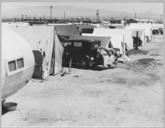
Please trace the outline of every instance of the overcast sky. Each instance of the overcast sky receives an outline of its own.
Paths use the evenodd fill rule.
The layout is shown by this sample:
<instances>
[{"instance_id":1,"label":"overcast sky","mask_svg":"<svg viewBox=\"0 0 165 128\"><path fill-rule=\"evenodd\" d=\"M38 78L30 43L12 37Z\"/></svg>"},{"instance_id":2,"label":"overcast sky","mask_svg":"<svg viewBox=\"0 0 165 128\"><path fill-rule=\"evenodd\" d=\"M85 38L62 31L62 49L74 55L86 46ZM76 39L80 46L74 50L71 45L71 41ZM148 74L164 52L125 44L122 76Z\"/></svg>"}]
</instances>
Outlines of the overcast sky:
<instances>
[{"instance_id":1,"label":"overcast sky","mask_svg":"<svg viewBox=\"0 0 165 128\"><path fill-rule=\"evenodd\" d=\"M84 8L96 10L98 9L100 10L111 11L115 11L131 13L137 12L135 13L141 13L152 12L160 15L163 14L163 4L161 3L121 3L101 2L18 2L5 2L3 3L2 4L2 16L12 16L16 15L17 16L14 12L16 10L20 9L21 11L21 13L23 13L29 9L31 9L31 7L35 7L39 8L45 6L51 6L49 5L55 6L52 8L57 9L55 8L60 7L64 9L65 9L65 6L69 6L72 8L74 7L79 8ZM79 14L79 10L73 13L76 15L76 13ZM39 9L38 12L33 12L36 13L40 13ZM36 9L35 11L37 11ZM85 14L85 11L84 12Z\"/></svg>"}]
</instances>

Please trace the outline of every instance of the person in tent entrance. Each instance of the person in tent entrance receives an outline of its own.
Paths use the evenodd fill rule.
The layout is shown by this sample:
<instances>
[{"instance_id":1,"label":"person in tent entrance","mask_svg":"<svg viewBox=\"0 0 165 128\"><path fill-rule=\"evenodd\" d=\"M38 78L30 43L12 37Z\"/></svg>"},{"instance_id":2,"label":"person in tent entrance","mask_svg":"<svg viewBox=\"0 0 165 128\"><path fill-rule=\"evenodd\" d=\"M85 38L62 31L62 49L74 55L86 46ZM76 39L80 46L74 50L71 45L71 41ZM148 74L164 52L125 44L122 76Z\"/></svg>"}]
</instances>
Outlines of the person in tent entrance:
<instances>
[{"instance_id":1,"label":"person in tent entrance","mask_svg":"<svg viewBox=\"0 0 165 128\"><path fill-rule=\"evenodd\" d=\"M133 37L134 43L133 44L135 49L138 50L139 48L138 47L142 45L142 41L139 37L139 32L137 30L136 35L136 37Z\"/></svg>"},{"instance_id":2,"label":"person in tent entrance","mask_svg":"<svg viewBox=\"0 0 165 128\"><path fill-rule=\"evenodd\" d=\"M112 42L109 42L108 47L108 49L107 49L109 53L110 58L110 62L111 62L114 67L116 67L118 62L118 58L120 57L120 49L116 48L113 48L112 44L110 43ZM115 65L113 65L113 64L114 64Z\"/></svg>"}]
</instances>

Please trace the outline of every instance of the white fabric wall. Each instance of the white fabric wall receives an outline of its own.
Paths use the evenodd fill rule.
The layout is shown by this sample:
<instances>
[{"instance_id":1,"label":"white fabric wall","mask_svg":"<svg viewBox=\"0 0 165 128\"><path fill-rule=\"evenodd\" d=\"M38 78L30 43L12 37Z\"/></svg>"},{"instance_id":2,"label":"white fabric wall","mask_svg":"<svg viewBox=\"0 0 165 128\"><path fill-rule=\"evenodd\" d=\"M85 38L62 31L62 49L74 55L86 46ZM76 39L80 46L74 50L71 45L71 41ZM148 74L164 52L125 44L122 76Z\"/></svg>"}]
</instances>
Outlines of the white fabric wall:
<instances>
[{"instance_id":1,"label":"white fabric wall","mask_svg":"<svg viewBox=\"0 0 165 128\"><path fill-rule=\"evenodd\" d=\"M82 39L93 40L97 40L101 41L101 46L106 47L104 48L108 48L108 45L111 40L111 38L107 36L101 36L103 37L97 36L93 36L93 34L82 34L82 36L78 35L73 36L69 39Z\"/></svg>"},{"instance_id":2,"label":"white fabric wall","mask_svg":"<svg viewBox=\"0 0 165 128\"><path fill-rule=\"evenodd\" d=\"M126 30L125 28L124 33L124 42L126 43L128 50L134 49L133 48L133 44L132 31L130 30Z\"/></svg>"},{"instance_id":3,"label":"white fabric wall","mask_svg":"<svg viewBox=\"0 0 165 128\"><path fill-rule=\"evenodd\" d=\"M144 29L145 31L145 36L148 36L149 38L149 40L151 40L152 32L152 24L148 23L132 23L128 26L131 27L133 29Z\"/></svg>"},{"instance_id":4,"label":"white fabric wall","mask_svg":"<svg viewBox=\"0 0 165 128\"><path fill-rule=\"evenodd\" d=\"M54 74L57 74L61 72L62 70L62 61L63 53L64 49L61 43L60 42L58 37L56 33L55 36L55 48L54 46L55 50L55 69L54 67L55 71L54 69Z\"/></svg>"},{"instance_id":5,"label":"white fabric wall","mask_svg":"<svg viewBox=\"0 0 165 128\"><path fill-rule=\"evenodd\" d=\"M6 61L6 63L9 61L11 61L15 59L22 58L24 58L24 67L26 68L34 66L34 61L33 57L34 59L32 52L32 48L29 46L28 41L17 33L12 30L6 26L3 26L2 24L2 60L3 64L0 65L3 66L2 71L2 77L5 77L6 73L5 75L6 70L5 69L4 62Z\"/></svg>"},{"instance_id":6,"label":"white fabric wall","mask_svg":"<svg viewBox=\"0 0 165 128\"><path fill-rule=\"evenodd\" d=\"M125 30L123 29L115 29L101 28L94 28L94 30L93 34L85 34L85 36L91 35L96 36L104 36L111 37L111 41L112 45L114 48L118 48L120 49L120 53L123 54L125 54L125 51L123 46L125 45L121 44L124 42L124 34Z\"/></svg>"},{"instance_id":7,"label":"white fabric wall","mask_svg":"<svg viewBox=\"0 0 165 128\"><path fill-rule=\"evenodd\" d=\"M12 29L18 33L27 40L30 45L31 46L33 50L37 50L41 51L42 49L42 54L44 50L46 55L44 62L43 63L43 69L47 72L45 77L46 77L50 74L51 68L51 62L53 50L53 46L55 46L55 59L55 63L59 63L59 65L61 64L62 67L62 59L63 49L61 44L57 36L58 35L53 35L57 33L53 32L55 31L54 26L50 26L40 25L39 26L35 25L37 26L20 27L12 27ZM55 67L54 71L56 74L60 66L56 66ZM55 42L55 45L54 44Z\"/></svg>"},{"instance_id":8,"label":"white fabric wall","mask_svg":"<svg viewBox=\"0 0 165 128\"><path fill-rule=\"evenodd\" d=\"M139 32L139 36L142 41L142 43L145 43L146 42L145 37L145 29L143 28L144 29L140 28L139 28L128 26L125 27L126 30L130 30L132 34L132 36L136 36L136 32L138 31Z\"/></svg>"}]
</instances>

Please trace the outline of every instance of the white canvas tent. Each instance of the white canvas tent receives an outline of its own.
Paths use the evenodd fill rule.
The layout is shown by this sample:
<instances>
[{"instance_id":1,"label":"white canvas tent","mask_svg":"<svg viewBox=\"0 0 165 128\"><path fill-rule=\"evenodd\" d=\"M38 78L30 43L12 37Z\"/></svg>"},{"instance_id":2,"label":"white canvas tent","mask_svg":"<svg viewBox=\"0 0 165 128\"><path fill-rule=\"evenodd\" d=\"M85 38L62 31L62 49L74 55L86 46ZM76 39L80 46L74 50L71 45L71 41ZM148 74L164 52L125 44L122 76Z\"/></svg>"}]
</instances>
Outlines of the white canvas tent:
<instances>
[{"instance_id":1,"label":"white canvas tent","mask_svg":"<svg viewBox=\"0 0 165 128\"><path fill-rule=\"evenodd\" d=\"M56 31L54 27L53 26L49 26L39 25L41 26L36 26L16 27L12 27L12 29L18 33L26 39L29 43L33 50L37 51L41 51L43 54L45 51L45 57L42 64L42 69L44 72L44 76L42 73L42 77L45 78L49 76L51 74L55 75L55 74L59 73L62 69L62 62L63 48L60 42L56 33Z\"/></svg>"},{"instance_id":2,"label":"white canvas tent","mask_svg":"<svg viewBox=\"0 0 165 128\"><path fill-rule=\"evenodd\" d=\"M133 49L133 43L132 32L133 31L124 29L124 43L126 44L127 50L129 50Z\"/></svg>"},{"instance_id":3,"label":"white canvas tent","mask_svg":"<svg viewBox=\"0 0 165 128\"><path fill-rule=\"evenodd\" d=\"M95 36L106 36L111 37L111 43L113 47L113 48L117 48L120 49L120 53L123 54L125 53L122 43L123 43L124 36L123 38L123 33L117 33L116 31L112 32L108 31L111 29L103 28L95 28L93 34L83 34L83 36L92 36L90 35Z\"/></svg>"},{"instance_id":4,"label":"white canvas tent","mask_svg":"<svg viewBox=\"0 0 165 128\"><path fill-rule=\"evenodd\" d=\"M84 33L88 32L86 31L82 31L85 30L92 30L97 27L90 24L78 24L80 25L76 25L76 27L78 31L79 34Z\"/></svg>"},{"instance_id":5,"label":"white canvas tent","mask_svg":"<svg viewBox=\"0 0 165 128\"><path fill-rule=\"evenodd\" d=\"M154 35L155 30L156 31L160 34L163 34L163 32L161 33L159 32L163 31L164 26L162 25L164 24L152 24L152 34Z\"/></svg>"},{"instance_id":6,"label":"white canvas tent","mask_svg":"<svg viewBox=\"0 0 165 128\"><path fill-rule=\"evenodd\" d=\"M157 29L161 28L162 30L164 28L163 24L152 24L152 29Z\"/></svg>"},{"instance_id":7,"label":"white canvas tent","mask_svg":"<svg viewBox=\"0 0 165 128\"><path fill-rule=\"evenodd\" d=\"M116 35L122 35L123 36L123 40L122 40L127 46L127 48L128 50L133 49L133 39L131 35L132 35L132 32L130 30L122 29L110 29L100 28L100 31L101 30L105 32L106 34L107 32L109 36L110 35L113 39L112 34L114 37L114 35L118 36ZM94 35L96 33L97 34L99 30L99 29L98 29L94 29L94 33L93 31Z\"/></svg>"},{"instance_id":8,"label":"white canvas tent","mask_svg":"<svg viewBox=\"0 0 165 128\"><path fill-rule=\"evenodd\" d=\"M136 37L137 31L138 33L138 37L142 40L142 44L145 43L146 43L145 33L145 29L135 28L130 26L126 26L125 29L131 31L131 35L132 37Z\"/></svg>"},{"instance_id":9,"label":"white canvas tent","mask_svg":"<svg viewBox=\"0 0 165 128\"><path fill-rule=\"evenodd\" d=\"M29 26L29 23L25 22L5 22L7 23L3 23L3 25L12 26Z\"/></svg>"},{"instance_id":10,"label":"white canvas tent","mask_svg":"<svg viewBox=\"0 0 165 128\"><path fill-rule=\"evenodd\" d=\"M132 23L128 26L126 27L130 27L132 29L142 29L140 30L144 29L145 37L149 39L146 41L150 41L151 40L152 32L152 24L150 23Z\"/></svg>"},{"instance_id":11,"label":"white canvas tent","mask_svg":"<svg viewBox=\"0 0 165 128\"><path fill-rule=\"evenodd\" d=\"M95 40L101 41L101 46L105 47L106 48L107 48L109 43L110 43L111 39L110 37L106 36L95 36L92 34L87 35L89 36L85 36L75 35L69 38L72 39L81 39L90 40L97 41Z\"/></svg>"},{"instance_id":12,"label":"white canvas tent","mask_svg":"<svg viewBox=\"0 0 165 128\"><path fill-rule=\"evenodd\" d=\"M83 34L83 36L104 36L111 37L111 43L114 48L118 48L120 49L120 53L123 54L125 54L125 45L123 44L126 44L128 50L132 49L133 47L133 40L131 36L131 31L123 29L115 29L99 28L95 28L93 34Z\"/></svg>"},{"instance_id":13,"label":"white canvas tent","mask_svg":"<svg viewBox=\"0 0 165 128\"><path fill-rule=\"evenodd\" d=\"M78 31L79 27L78 29L77 26L74 24L48 24L48 26L54 26L58 35L62 35L68 37L73 36L71 35L79 34Z\"/></svg>"}]
</instances>

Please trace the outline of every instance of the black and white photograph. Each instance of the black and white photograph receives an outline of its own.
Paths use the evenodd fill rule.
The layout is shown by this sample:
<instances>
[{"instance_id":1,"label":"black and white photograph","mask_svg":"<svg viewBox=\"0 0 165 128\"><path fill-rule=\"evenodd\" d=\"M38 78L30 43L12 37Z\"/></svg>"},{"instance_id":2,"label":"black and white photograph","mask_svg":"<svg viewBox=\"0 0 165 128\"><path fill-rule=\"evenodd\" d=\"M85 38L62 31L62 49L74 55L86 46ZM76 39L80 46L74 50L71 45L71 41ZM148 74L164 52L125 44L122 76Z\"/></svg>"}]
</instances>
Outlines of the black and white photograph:
<instances>
[{"instance_id":1,"label":"black and white photograph","mask_svg":"<svg viewBox=\"0 0 165 128\"><path fill-rule=\"evenodd\" d=\"M93 2L87 0L83 1L55 0L57 1L25 2L1 2L1 60L1 128L44 127L108 127L112 128L119 127L163 127L163 98L164 66L163 58L164 56L164 27L163 23L164 15L164 6L163 2L103 2L99 1Z\"/></svg>"}]
</instances>

